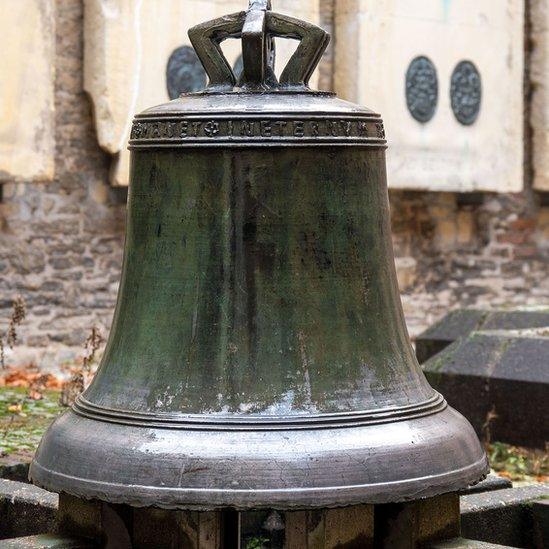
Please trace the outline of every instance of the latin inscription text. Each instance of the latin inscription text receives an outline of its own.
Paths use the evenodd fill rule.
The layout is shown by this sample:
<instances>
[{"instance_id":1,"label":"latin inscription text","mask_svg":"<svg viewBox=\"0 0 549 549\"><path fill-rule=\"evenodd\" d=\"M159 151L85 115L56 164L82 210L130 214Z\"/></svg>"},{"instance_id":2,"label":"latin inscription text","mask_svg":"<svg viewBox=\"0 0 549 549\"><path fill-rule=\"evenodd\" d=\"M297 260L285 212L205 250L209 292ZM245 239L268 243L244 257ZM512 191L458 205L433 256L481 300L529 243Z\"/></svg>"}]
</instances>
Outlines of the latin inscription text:
<instances>
[{"instance_id":1,"label":"latin inscription text","mask_svg":"<svg viewBox=\"0 0 549 549\"><path fill-rule=\"evenodd\" d=\"M353 119L277 120L245 119L225 119L218 119L163 121L135 121L131 133L131 140L157 140L172 139L176 140L195 139L205 140L218 138L235 140L284 138L288 139L341 138L369 139L380 140L386 138L382 121Z\"/></svg>"}]
</instances>

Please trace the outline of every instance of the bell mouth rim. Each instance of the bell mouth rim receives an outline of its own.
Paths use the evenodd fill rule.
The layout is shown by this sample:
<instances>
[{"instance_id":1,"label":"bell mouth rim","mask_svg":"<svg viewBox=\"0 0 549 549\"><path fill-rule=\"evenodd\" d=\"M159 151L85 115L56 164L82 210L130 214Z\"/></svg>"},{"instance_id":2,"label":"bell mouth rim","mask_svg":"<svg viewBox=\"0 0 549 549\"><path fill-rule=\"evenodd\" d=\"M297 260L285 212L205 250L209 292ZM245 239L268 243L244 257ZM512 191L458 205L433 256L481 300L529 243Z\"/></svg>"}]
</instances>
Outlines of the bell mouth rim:
<instances>
[{"instance_id":1,"label":"bell mouth rim","mask_svg":"<svg viewBox=\"0 0 549 549\"><path fill-rule=\"evenodd\" d=\"M91 480L52 470L32 460L30 476L33 483L47 489L85 499L100 499L115 504L129 504L135 507L150 507L170 509L209 510L228 507L243 510L267 508L284 510L345 507L350 505L395 503L420 499L457 491L465 487L478 484L488 475L490 468L485 453L481 458L460 468L433 475L427 475L406 479L352 485L332 486L310 486L278 488L236 488L148 486ZM141 490L148 497L136 499L134 494ZM77 484L80 489L72 489Z\"/></svg>"},{"instance_id":2,"label":"bell mouth rim","mask_svg":"<svg viewBox=\"0 0 549 549\"><path fill-rule=\"evenodd\" d=\"M30 468L32 482L51 491L67 493L79 497L139 506L178 509L210 509L232 507L241 509L335 507L365 503L384 503L417 499L460 490L481 480L489 471L486 455L472 427L461 414L447 406L442 412L424 417L378 425L325 429L254 431L175 430L111 424L78 416L71 410L56 420L48 430L37 451Z\"/></svg>"},{"instance_id":3,"label":"bell mouth rim","mask_svg":"<svg viewBox=\"0 0 549 549\"><path fill-rule=\"evenodd\" d=\"M412 419L427 416L443 411L448 405L443 396L434 390L432 397L419 403L375 409L342 412L284 415L234 414L218 413L184 414L175 412L136 412L106 407L92 403L80 394L72 407L73 412L80 416L90 419L112 423L150 428L212 430L216 431L235 430L266 430L290 430L361 426L365 426Z\"/></svg>"}]
</instances>

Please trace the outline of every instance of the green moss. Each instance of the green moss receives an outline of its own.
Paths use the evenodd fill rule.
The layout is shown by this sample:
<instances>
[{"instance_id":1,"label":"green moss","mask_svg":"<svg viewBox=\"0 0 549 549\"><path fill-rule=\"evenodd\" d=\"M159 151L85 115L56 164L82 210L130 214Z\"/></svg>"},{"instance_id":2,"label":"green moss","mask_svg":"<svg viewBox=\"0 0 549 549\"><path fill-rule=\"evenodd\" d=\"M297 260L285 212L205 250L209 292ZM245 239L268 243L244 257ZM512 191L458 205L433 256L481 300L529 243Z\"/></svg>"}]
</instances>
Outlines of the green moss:
<instances>
[{"instance_id":1,"label":"green moss","mask_svg":"<svg viewBox=\"0 0 549 549\"><path fill-rule=\"evenodd\" d=\"M50 424L63 410L59 403L59 391L45 391L41 400L30 399L27 395L27 390L18 388L0 388L0 457L15 453L33 455L43 434Z\"/></svg>"},{"instance_id":2,"label":"green moss","mask_svg":"<svg viewBox=\"0 0 549 549\"><path fill-rule=\"evenodd\" d=\"M427 363L428 367L428 371L433 373L440 372L448 361L452 354L447 353L444 351L435 356L433 360Z\"/></svg>"},{"instance_id":3,"label":"green moss","mask_svg":"<svg viewBox=\"0 0 549 549\"><path fill-rule=\"evenodd\" d=\"M461 343L462 339L460 338L431 358L427 362L422 365L423 370L430 373L437 373L443 371L444 366L452 362L454 355L458 349Z\"/></svg>"}]
</instances>

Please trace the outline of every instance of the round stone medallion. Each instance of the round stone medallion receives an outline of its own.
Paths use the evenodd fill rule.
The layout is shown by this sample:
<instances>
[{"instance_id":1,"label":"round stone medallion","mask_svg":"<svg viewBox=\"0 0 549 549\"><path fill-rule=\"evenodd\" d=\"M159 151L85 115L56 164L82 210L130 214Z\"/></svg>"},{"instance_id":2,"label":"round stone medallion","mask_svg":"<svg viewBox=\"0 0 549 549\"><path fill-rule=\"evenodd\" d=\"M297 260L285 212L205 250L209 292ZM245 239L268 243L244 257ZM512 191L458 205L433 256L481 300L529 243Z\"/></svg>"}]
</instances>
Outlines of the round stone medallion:
<instances>
[{"instance_id":1,"label":"round stone medallion","mask_svg":"<svg viewBox=\"0 0 549 549\"><path fill-rule=\"evenodd\" d=\"M174 99L178 97L183 93L193 92L201 90L206 86L207 76L197 55L193 48L189 46L182 46L175 49L170 56L167 64L166 71L167 90L170 99Z\"/></svg>"},{"instance_id":2,"label":"round stone medallion","mask_svg":"<svg viewBox=\"0 0 549 549\"><path fill-rule=\"evenodd\" d=\"M413 118L422 123L425 123L431 120L435 113L438 100L438 79L436 69L434 65L430 59L424 56L419 56L412 60L406 72L406 99L408 109Z\"/></svg>"},{"instance_id":3,"label":"round stone medallion","mask_svg":"<svg viewBox=\"0 0 549 549\"><path fill-rule=\"evenodd\" d=\"M472 125L476 120L480 111L482 92L481 76L475 65L469 61L461 61L455 68L451 77L451 86L450 90L451 102L451 107L456 118L462 125Z\"/></svg>"}]
</instances>

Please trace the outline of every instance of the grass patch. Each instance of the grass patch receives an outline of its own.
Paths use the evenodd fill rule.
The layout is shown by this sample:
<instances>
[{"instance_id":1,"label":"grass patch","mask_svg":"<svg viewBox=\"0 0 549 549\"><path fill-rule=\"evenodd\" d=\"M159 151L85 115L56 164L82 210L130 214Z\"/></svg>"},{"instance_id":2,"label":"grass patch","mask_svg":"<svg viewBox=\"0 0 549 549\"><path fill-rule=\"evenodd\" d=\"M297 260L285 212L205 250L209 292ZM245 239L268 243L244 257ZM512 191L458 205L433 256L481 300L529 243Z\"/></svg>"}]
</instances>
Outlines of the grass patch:
<instances>
[{"instance_id":1,"label":"grass patch","mask_svg":"<svg viewBox=\"0 0 549 549\"><path fill-rule=\"evenodd\" d=\"M52 421L64 410L59 404L60 391L47 390L42 393L42 398L36 400L29 397L27 388L2 387L0 391L0 458L14 453L32 456L36 449L42 436Z\"/></svg>"}]
</instances>

